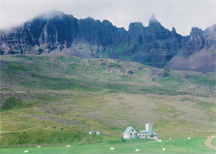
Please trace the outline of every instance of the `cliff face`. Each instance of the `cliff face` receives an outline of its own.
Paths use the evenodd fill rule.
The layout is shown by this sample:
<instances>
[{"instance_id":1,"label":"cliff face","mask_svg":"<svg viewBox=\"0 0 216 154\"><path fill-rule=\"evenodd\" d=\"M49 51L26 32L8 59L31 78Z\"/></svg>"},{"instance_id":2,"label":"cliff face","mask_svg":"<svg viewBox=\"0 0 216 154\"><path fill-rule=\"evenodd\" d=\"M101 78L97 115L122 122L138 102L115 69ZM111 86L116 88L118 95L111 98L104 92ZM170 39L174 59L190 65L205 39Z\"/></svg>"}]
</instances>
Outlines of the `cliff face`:
<instances>
[{"instance_id":1,"label":"cliff face","mask_svg":"<svg viewBox=\"0 0 216 154\"><path fill-rule=\"evenodd\" d=\"M177 34L175 30L171 31L170 31L166 29L155 19L150 18L149 27L144 27L139 24L141 23L134 23L130 24L129 30L128 33L129 43L134 45L131 49L128 49L125 54L129 54L131 56L131 60L157 67L163 67L173 56L177 54L178 49L182 47L181 42L183 39L182 35Z\"/></svg>"},{"instance_id":2,"label":"cliff face","mask_svg":"<svg viewBox=\"0 0 216 154\"><path fill-rule=\"evenodd\" d=\"M184 38L184 40L182 44L182 49L181 47L180 52L176 55L167 63L166 67L171 69L184 70L196 71L209 72L214 72L216 69L216 25L214 25L203 31L198 28L192 28L192 30L189 36Z\"/></svg>"},{"instance_id":3,"label":"cliff face","mask_svg":"<svg viewBox=\"0 0 216 154\"><path fill-rule=\"evenodd\" d=\"M4 31L0 33L0 54L41 54L64 53L86 58L97 58L102 57L134 61L160 68L165 66L176 56L180 55L187 58L202 50L206 52L210 51L215 56L216 42L216 24L204 31L197 28L192 28L191 34L186 37L177 34L174 27L171 32L165 28L156 20L154 16L149 20L149 24L146 28L140 23L131 23L128 31L122 28L118 28L112 25L109 21L105 20L101 22L100 21L89 18L78 20L71 15L67 15L61 12L54 12L42 15L29 22L27 22L22 26L9 31ZM169 68L176 69L171 67Z\"/></svg>"}]
</instances>

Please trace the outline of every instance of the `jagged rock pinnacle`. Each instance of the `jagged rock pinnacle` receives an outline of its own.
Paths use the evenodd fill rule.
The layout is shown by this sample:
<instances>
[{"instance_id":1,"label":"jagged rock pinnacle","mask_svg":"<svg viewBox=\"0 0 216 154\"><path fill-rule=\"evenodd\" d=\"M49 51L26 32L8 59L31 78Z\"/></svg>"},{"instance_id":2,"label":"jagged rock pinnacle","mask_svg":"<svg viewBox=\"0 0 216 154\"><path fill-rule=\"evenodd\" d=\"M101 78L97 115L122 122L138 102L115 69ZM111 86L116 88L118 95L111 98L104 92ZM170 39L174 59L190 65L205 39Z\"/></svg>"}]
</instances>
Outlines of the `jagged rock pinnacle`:
<instances>
[{"instance_id":1,"label":"jagged rock pinnacle","mask_svg":"<svg viewBox=\"0 0 216 154\"><path fill-rule=\"evenodd\" d=\"M150 17L149 23L159 23L157 19L156 19L154 14L152 14L151 19Z\"/></svg>"},{"instance_id":2,"label":"jagged rock pinnacle","mask_svg":"<svg viewBox=\"0 0 216 154\"><path fill-rule=\"evenodd\" d=\"M176 33L176 31L175 27L172 27L172 32L175 33Z\"/></svg>"}]
</instances>

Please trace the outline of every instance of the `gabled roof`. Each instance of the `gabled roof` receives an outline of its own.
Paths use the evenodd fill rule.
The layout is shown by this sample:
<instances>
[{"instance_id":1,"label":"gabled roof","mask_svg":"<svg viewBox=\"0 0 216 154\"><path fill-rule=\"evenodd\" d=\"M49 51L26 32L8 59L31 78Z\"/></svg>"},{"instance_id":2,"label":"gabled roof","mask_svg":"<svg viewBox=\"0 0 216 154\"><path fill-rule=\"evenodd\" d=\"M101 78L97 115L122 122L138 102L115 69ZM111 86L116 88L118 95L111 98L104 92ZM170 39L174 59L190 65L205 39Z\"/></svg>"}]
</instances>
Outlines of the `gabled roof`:
<instances>
[{"instance_id":1,"label":"gabled roof","mask_svg":"<svg viewBox=\"0 0 216 154\"><path fill-rule=\"evenodd\" d=\"M129 126L129 128L128 126L124 132L125 133L129 133L131 130L132 129L136 130L131 126Z\"/></svg>"}]
</instances>

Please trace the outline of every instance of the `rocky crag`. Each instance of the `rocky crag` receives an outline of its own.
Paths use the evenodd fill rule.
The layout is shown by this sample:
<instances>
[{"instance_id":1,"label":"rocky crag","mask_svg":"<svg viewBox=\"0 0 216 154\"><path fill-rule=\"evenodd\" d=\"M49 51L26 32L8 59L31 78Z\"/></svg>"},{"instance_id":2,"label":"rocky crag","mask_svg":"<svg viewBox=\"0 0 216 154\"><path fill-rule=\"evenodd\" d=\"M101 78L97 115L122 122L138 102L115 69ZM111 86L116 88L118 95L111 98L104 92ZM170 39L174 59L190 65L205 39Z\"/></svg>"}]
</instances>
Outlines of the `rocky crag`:
<instances>
[{"instance_id":1,"label":"rocky crag","mask_svg":"<svg viewBox=\"0 0 216 154\"><path fill-rule=\"evenodd\" d=\"M80 19L80 20L71 15L68 15L57 11L43 14L19 27L6 31L1 31L0 36L0 54L67 54L85 58L109 58L133 61L160 68L163 68L198 71L209 72L215 71L216 63L216 24L203 31L198 28L193 28L189 36L182 36L176 32L175 28L170 31L162 26L158 20L153 15L149 21L149 25L145 28L142 23L137 22L129 24L129 30L127 31L123 28L118 28L112 25L112 23L106 20L102 21L96 20L92 18Z\"/></svg>"}]
</instances>

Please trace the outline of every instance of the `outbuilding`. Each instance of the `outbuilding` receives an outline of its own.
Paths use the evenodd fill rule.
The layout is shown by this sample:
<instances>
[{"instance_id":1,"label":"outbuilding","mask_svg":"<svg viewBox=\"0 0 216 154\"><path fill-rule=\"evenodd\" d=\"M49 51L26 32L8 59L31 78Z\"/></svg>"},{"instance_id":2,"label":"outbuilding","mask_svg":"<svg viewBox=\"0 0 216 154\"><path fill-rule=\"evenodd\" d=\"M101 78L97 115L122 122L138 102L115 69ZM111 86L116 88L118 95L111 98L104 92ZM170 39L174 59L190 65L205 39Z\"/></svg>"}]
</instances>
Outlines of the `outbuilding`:
<instances>
[{"instance_id":1,"label":"outbuilding","mask_svg":"<svg viewBox=\"0 0 216 154\"><path fill-rule=\"evenodd\" d=\"M92 135L101 135L101 131L90 131L89 134Z\"/></svg>"}]
</instances>

